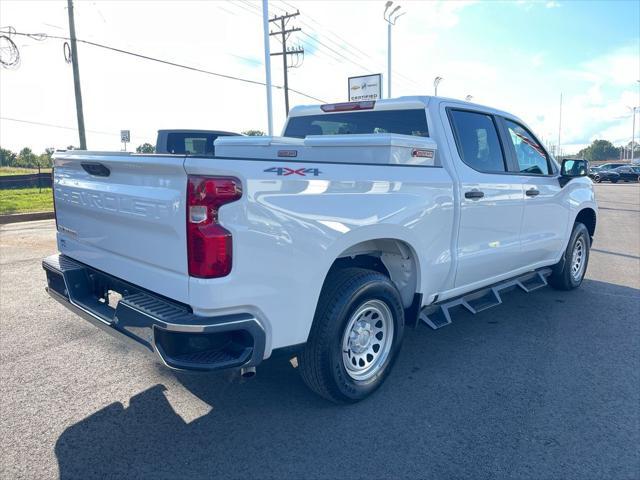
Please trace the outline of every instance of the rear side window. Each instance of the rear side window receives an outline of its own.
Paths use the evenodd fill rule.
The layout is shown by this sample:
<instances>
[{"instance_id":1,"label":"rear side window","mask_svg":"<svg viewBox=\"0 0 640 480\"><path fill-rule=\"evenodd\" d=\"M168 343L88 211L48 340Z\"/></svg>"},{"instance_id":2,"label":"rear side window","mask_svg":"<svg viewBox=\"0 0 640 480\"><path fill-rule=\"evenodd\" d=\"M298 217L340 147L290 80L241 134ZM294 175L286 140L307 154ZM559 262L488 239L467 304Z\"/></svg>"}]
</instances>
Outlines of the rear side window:
<instances>
[{"instance_id":1,"label":"rear side window","mask_svg":"<svg viewBox=\"0 0 640 480\"><path fill-rule=\"evenodd\" d=\"M530 132L520 125L509 120L504 120L515 151L519 172L523 173L532 174L546 175L550 174L550 168L548 158L546 153Z\"/></svg>"},{"instance_id":2,"label":"rear side window","mask_svg":"<svg viewBox=\"0 0 640 480\"><path fill-rule=\"evenodd\" d=\"M481 172L492 173L501 173L506 171L504 156L493 117L484 113L456 110L450 110L450 117L453 129L456 137L458 152L464 163Z\"/></svg>"},{"instance_id":3,"label":"rear side window","mask_svg":"<svg viewBox=\"0 0 640 480\"><path fill-rule=\"evenodd\" d=\"M385 133L391 133L427 137L428 133L425 109L408 109L406 110L398 110L355 112L348 112L292 117L289 120L284 133L286 137L304 138L309 135L360 134Z\"/></svg>"}]
</instances>

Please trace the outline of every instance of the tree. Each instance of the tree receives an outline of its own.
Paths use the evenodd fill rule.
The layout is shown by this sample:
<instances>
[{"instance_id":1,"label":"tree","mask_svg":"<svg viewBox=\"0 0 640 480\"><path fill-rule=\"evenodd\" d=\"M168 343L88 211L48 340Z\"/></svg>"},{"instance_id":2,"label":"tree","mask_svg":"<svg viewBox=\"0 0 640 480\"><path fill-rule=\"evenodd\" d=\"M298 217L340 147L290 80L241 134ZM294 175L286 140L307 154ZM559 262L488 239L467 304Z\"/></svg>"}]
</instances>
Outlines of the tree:
<instances>
[{"instance_id":1,"label":"tree","mask_svg":"<svg viewBox=\"0 0 640 480\"><path fill-rule=\"evenodd\" d=\"M53 163L52 160L52 156L56 149L52 148L46 148L44 153L38 156L38 163L40 167L44 167L47 168L51 167Z\"/></svg>"},{"instance_id":2,"label":"tree","mask_svg":"<svg viewBox=\"0 0 640 480\"><path fill-rule=\"evenodd\" d=\"M139 153L147 153L145 154L151 153L155 153L155 146L149 143L143 143L143 144L136 147L136 152Z\"/></svg>"},{"instance_id":3,"label":"tree","mask_svg":"<svg viewBox=\"0 0 640 480\"><path fill-rule=\"evenodd\" d=\"M25 147L19 152L17 160L17 166L21 167L30 168L37 167L38 156L32 152L31 148Z\"/></svg>"},{"instance_id":4,"label":"tree","mask_svg":"<svg viewBox=\"0 0 640 480\"><path fill-rule=\"evenodd\" d=\"M243 131L242 134L249 136L264 136L266 135L265 132L260 130L251 129L249 130Z\"/></svg>"},{"instance_id":5,"label":"tree","mask_svg":"<svg viewBox=\"0 0 640 480\"><path fill-rule=\"evenodd\" d=\"M17 159L17 155L13 152L7 149L0 148L0 166L15 166Z\"/></svg>"},{"instance_id":6,"label":"tree","mask_svg":"<svg viewBox=\"0 0 640 480\"><path fill-rule=\"evenodd\" d=\"M591 145L580 151L578 155L590 161L617 159L620 154L620 150L607 140L594 140Z\"/></svg>"}]
</instances>

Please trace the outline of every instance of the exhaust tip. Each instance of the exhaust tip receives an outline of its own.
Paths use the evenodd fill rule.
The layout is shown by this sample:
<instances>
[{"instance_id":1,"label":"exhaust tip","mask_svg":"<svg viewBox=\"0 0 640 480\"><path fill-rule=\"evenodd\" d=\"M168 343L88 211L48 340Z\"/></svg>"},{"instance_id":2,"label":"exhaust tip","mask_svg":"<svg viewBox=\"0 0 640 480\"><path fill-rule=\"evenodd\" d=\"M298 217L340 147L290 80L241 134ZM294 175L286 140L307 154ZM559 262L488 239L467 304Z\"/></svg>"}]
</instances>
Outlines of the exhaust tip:
<instances>
[{"instance_id":1,"label":"exhaust tip","mask_svg":"<svg viewBox=\"0 0 640 480\"><path fill-rule=\"evenodd\" d=\"M241 377L246 378L251 378L255 376L256 374L256 368L254 367L244 367L240 369L240 373Z\"/></svg>"}]
</instances>

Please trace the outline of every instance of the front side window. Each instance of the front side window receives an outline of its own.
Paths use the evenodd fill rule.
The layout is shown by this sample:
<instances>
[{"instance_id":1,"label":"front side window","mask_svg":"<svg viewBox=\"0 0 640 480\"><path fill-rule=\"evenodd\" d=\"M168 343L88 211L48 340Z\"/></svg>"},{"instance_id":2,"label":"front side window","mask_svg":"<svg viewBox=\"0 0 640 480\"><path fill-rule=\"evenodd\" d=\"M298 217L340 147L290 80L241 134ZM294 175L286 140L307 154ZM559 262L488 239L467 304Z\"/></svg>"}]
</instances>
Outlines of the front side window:
<instances>
[{"instance_id":1,"label":"front side window","mask_svg":"<svg viewBox=\"0 0 640 480\"><path fill-rule=\"evenodd\" d=\"M527 130L521 126L509 120L505 120L506 126L512 143L514 147L520 173L547 175L550 174L549 164L546 152Z\"/></svg>"},{"instance_id":2,"label":"front side window","mask_svg":"<svg viewBox=\"0 0 640 480\"><path fill-rule=\"evenodd\" d=\"M461 158L465 163L476 170L487 173L501 173L506 171L503 153L494 121L492 116L481 113L457 110L451 110L451 122L456 135L458 151Z\"/></svg>"}]
</instances>

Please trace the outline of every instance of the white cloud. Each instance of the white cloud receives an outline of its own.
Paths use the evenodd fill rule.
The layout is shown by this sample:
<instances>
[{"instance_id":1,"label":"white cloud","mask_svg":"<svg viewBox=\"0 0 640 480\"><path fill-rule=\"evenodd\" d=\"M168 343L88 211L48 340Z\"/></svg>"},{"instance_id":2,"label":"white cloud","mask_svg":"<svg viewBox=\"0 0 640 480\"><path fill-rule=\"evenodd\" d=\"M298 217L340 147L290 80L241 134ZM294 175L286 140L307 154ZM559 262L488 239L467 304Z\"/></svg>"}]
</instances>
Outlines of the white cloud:
<instances>
[{"instance_id":1,"label":"white cloud","mask_svg":"<svg viewBox=\"0 0 640 480\"><path fill-rule=\"evenodd\" d=\"M558 8L562 5L560 3L554 0L549 0L551 1L547 1L545 5L546 8Z\"/></svg>"}]
</instances>

